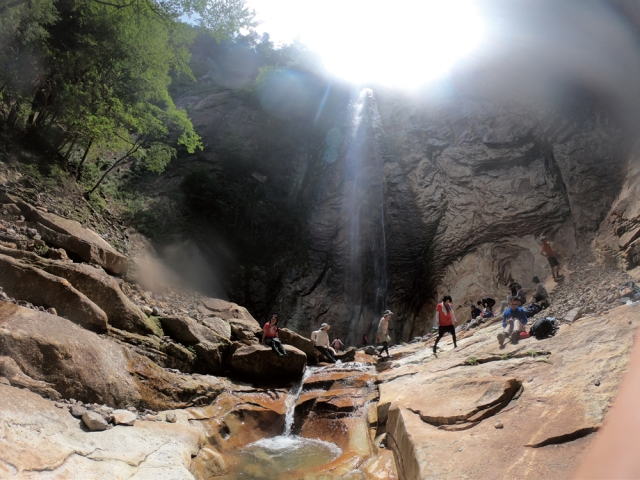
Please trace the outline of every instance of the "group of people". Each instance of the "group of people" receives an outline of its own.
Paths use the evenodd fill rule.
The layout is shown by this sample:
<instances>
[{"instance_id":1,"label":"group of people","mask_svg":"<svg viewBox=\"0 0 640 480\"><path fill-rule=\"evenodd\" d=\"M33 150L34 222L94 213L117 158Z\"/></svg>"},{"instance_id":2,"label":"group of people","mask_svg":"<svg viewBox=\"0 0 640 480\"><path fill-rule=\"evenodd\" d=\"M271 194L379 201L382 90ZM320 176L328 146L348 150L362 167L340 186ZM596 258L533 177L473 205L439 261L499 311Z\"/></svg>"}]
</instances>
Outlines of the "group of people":
<instances>
[{"instance_id":1,"label":"group of people","mask_svg":"<svg viewBox=\"0 0 640 480\"><path fill-rule=\"evenodd\" d=\"M328 331L330 327L327 323L322 323L319 330L312 332L311 339L314 345L315 349L319 351L330 363L337 363L335 356L336 352L342 350L344 346L343 342L337 337L330 345ZM271 347L274 352L280 357L288 355L278 335L278 316L274 314L264 326L261 343Z\"/></svg>"},{"instance_id":2,"label":"group of people","mask_svg":"<svg viewBox=\"0 0 640 480\"><path fill-rule=\"evenodd\" d=\"M498 340L501 347L508 338L515 344L518 340L521 332L525 332L528 314L523 307L527 302L527 292L519 283L513 282L510 286L510 294L501 305L503 331L498 334ZM436 308L435 324L438 329L438 335L433 346L433 351L436 355L438 343L445 334L450 333L453 338L454 348L457 348L456 327L458 323L453 309L451 296L445 295ZM329 325L323 322L320 328L312 333L311 339L316 349L331 363L336 363L335 353L343 348L344 344L337 338L330 344L328 335ZM266 323L263 330L262 343L270 346L280 356L288 355L278 337L277 315L272 315L270 321ZM390 310L386 310L379 321L377 330L376 341L381 347L377 354L386 353L388 358L392 358L389 353L389 345L391 339L388 333L390 320L393 314ZM487 296L471 305L471 318L490 318L494 316L494 308L497 302L492 298ZM560 265L548 240L543 236L541 240L541 254L547 258L555 281L562 279L560 272ZM531 280L536 287L532 298L536 305L548 301L548 292L537 275ZM368 346L368 336L363 335L363 346Z\"/></svg>"}]
</instances>

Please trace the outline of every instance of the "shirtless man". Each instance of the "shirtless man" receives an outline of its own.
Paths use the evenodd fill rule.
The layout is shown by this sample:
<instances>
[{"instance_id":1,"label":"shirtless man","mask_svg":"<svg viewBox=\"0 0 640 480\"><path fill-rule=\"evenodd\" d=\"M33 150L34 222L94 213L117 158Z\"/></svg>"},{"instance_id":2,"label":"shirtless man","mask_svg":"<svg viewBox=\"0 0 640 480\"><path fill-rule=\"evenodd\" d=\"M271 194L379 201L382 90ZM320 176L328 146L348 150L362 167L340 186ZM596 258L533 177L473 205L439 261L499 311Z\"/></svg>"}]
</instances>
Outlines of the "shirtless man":
<instances>
[{"instance_id":1,"label":"shirtless man","mask_svg":"<svg viewBox=\"0 0 640 480\"><path fill-rule=\"evenodd\" d=\"M550 244L544 235L541 239L541 254L546 257L548 261L551 268L553 277L556 281L562 277L559 272L560 268L560 265Z\"/></svg>"}]
</instances>

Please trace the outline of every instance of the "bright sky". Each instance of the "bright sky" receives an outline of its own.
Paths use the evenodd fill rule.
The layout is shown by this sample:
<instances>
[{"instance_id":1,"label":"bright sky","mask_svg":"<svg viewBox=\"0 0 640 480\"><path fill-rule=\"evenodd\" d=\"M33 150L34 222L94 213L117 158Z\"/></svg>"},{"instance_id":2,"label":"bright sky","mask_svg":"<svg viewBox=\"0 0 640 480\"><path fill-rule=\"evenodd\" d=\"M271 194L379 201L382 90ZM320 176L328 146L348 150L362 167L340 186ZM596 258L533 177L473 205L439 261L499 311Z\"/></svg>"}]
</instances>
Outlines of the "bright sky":
<instances>
[{"instance_id":1,"label":"bright sky","mask_svg":"<svg viewBox=\"0 0 640 480\"><path fill-rule=\"evenodd\" d=\"M289 43L296 37L319 54L328 70L337 76L356 83L371 82L406 87L418 86L446 74L452 66L479 47L485 28L484 22L473 0L396 0L392 1L366 0L247 0L248 6L256 11L258 20L262 22L257 31L268 32L275 43Z\"/></svg>"}]
</instances>

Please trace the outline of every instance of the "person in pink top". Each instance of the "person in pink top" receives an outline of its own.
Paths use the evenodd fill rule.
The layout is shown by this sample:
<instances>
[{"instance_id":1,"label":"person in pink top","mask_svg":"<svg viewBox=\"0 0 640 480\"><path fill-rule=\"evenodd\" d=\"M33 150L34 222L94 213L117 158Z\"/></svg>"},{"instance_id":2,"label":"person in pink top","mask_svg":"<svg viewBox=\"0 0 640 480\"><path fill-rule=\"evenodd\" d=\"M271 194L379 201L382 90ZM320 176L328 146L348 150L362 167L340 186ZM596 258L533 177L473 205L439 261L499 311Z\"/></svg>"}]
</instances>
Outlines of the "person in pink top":
<instances>
[{"instance_id":1,"label":"person in pink top","mask_svg":"<svg viewBox=\"0 0 640 480\"><path fill-rule=\"evenodd\" d=\"M436 354L437 345L438 343L445 333L450 332L453 338L454 348L457 348L455 326L458 324L451 304L452 300L451 296L445 295L441 303L438 304L436 308L436 318L435 322L438 327L439 331L438 337L433 347L434 354Z\"/></svg>"},{"instance_id":2,"label":"person in pink top","mask_svg":"<svg viewBox=\"0 0 640 480\"><path fill-rule=\"evenodd\" d=\"M281 342L278 336L278 326L277 328L278 319L277 315L272 315L269 322L265 323L263 330L262 340L261 343L271 347L275 353L279 356L284 356L288 355Z\"/></svg>"}]
</instances>

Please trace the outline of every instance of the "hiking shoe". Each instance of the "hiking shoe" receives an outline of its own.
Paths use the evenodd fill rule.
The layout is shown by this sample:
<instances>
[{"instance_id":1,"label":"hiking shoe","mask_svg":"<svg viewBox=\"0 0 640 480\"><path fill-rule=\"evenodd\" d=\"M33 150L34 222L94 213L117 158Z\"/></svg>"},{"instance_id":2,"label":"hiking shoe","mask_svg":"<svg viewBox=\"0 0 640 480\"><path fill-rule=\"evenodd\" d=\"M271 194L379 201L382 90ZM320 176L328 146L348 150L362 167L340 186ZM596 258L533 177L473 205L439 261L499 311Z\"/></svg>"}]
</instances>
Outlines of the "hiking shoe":
<instances>
[{"instance_id":1,"label":"hiking shoe","mask_svg":"<svg viewBox=\"0 0 640 480\"><path fill-rule=\"evenodd\" d=\"M511 335L511 342L514 344L518 343L519 337L519 331L514 331Z\"/></svg>"},{"instance_id":2,"label":"hiking shoe","mask_svg":"<svg viewBox=\"0 0 640 480\"><path fill-rule=\"evenodd\" d=\"M505 333L502 333L502 332L497 335L498 341L501 347L504 343L505 339Z\"/></svg>"}]
</instances>

